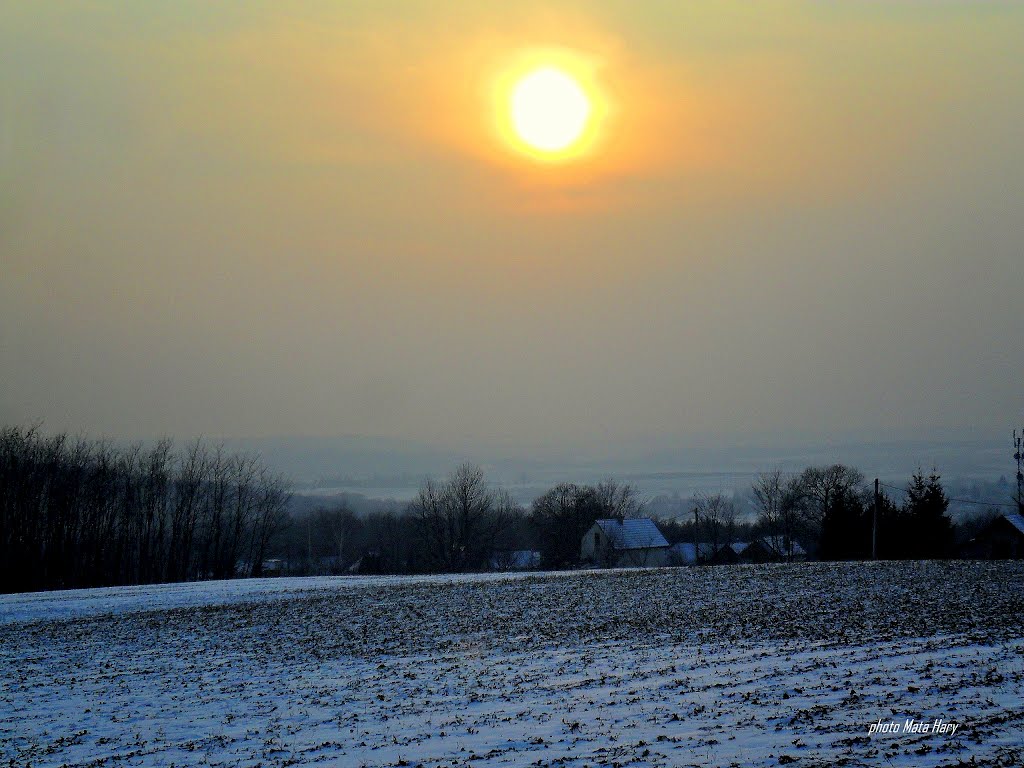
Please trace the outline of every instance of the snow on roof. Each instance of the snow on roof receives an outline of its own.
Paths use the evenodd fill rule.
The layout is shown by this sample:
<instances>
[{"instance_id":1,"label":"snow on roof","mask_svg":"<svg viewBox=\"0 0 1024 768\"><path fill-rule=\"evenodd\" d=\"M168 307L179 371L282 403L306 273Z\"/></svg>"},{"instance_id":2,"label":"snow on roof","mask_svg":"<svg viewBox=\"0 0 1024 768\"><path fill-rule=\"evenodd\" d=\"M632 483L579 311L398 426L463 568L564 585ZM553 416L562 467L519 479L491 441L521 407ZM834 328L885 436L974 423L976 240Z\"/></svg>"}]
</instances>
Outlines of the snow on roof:
<instances>
[{"instance_id":1,"label":"snow on roof","mask_svg":"<svg viewBox=\"0 0 1024 768\"><path fill-rule=\"evenodd\" d=\"M651 519L647 518L623 519L600 519L595 522L606 535L611 543L613 550L624 550L669 547L668 542Z\"/></svg>"},{"instance_id":2,"label":"snow on roof","mask_svg":"<svg viewBox=\"0 0 1024 768\"><path fill-rule=\"evenodd\" d=\"M1008 521L1012 525L1024 535L1024 515L1017 513L1007 513L1003 515Z\"/></svg>"}]
</instances>

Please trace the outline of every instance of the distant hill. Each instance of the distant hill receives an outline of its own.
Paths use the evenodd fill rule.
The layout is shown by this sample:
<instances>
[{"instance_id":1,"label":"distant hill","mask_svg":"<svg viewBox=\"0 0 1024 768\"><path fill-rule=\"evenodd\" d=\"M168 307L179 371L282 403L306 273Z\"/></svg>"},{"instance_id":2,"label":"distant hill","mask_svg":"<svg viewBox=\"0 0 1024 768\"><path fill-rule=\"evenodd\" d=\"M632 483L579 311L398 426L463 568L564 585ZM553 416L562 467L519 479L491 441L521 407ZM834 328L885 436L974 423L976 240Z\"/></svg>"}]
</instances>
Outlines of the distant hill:
<instances>
[{"instance_id":1,"label":"distant hill","mask_svg":"<svg viewBox=\"0 0 1024 768\"><path fill-rule=\"evenodd\" d=\"M527 501L558 482L592 482L610 476L634 483L646 495L742 489L758 471L776 467L795 472L809 465L841 462L859 467L866 475L903 483L915 469L937 467L948 481L993 480L1014 473L1008 436L949 433L916 437L894 437L872 440L857 436L831 438L799 437L795 438L707 436L687 436L675 438L644 438L582 447L497 445L482 441L455 446L383 437L357 436L321 437L283 437L225 440L231 450L259 451L268 465L293 477L300 492L355 492L370 498L409 498L426 476L443 476L463 460L482 464L490 481L508 486L519 500Z\"/></svg>"}]
</instances>

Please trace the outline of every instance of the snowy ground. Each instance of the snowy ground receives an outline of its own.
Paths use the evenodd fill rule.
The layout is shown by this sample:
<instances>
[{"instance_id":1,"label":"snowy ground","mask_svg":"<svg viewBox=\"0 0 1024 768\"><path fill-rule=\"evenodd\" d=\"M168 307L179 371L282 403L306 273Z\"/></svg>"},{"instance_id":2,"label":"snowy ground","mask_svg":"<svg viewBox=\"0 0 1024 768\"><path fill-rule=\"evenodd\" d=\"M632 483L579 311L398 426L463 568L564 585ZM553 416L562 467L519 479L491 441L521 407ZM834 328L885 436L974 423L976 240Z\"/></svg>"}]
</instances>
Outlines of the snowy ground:
<instances>
[{"instance_id":1,"label":"snowy ground","mask_svg":"<svg viewBox=\"0 0 1024 768\"><path fill-rule=\"evenodd\" d=\"M1024 765L1024 567L1020 564L943 563L905 564L876 563L599 572L516 577L261 580L0 597L0 766L266 765L443 766L1009 765ZM958 724L956 733L867 734L870 723L909 720Z\"/></svg>"}]
</instances>

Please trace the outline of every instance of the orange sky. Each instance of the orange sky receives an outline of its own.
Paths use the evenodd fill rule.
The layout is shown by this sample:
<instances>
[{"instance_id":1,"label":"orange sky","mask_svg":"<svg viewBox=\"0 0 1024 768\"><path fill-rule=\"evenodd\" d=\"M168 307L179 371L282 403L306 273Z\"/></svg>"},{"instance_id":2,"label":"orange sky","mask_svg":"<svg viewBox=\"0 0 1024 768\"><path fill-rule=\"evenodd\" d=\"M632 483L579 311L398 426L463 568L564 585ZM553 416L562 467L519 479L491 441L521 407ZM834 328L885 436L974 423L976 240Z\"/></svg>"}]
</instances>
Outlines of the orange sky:
<instances>
[{"instance_id":1,"label":"orange sky","mask_svg":"<svg viewBox=\"0 0 1024 768\"><path fill-rule=\"evenodd\" d=\"M205 3L13 2L0 8L0 349L0 419L125 436L173 434L375 434L443 440L471 437L535 441L603 441L628 435L885 426L998 425L1022 417L1020 329L1024 97L1018 47L1024 36L1024 7L1014 3L630 3L381 2ZM584 68L607 108L592 146L572 163L540 164L510 146L495 130L495 87L525 60L555 52Z\"/></svg>"}]
</instances>

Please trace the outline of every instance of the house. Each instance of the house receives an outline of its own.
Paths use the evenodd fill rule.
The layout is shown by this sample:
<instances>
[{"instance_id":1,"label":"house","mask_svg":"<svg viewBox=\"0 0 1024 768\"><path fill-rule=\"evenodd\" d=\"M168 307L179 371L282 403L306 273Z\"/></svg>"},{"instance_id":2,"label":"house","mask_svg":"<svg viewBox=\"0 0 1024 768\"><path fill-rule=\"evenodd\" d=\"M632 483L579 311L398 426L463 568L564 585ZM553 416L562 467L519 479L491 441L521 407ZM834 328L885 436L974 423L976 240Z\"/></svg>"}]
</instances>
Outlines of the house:
<instances>
[{"instance_id":1,"label":"house","mask_svg":"<svg viewBox=\"0 0 1024 768\"><path fill-rule=\"evenodd\" d=\"M494 553L489 560L489 565L492 570L506 571L517 570L534 570L540 568L541 558L541 552L534 550L516 550L514 551L503 551Z\"/></svg>"},{"instance_id":2,"label":"house","mask_svg":"<svg viewBox=\"0 0 1024 768\"><path fill-rule=\"evenodd\" d=\"M760 563L805 560L807 555L806 551L797 542L791 541L788 547L783 536L766 536L751 542L742 552L742 558L745 562Z\"/></svg>"},{"instance_id":3,"label":"house","mask_svg":"<svg viewBox=\"0 0 1024 768\"><path fill-rule=\"evenodd\" d=\"M964 548L964 554L969 557L983 559L1024 559L1024 516L1020 513L1008 513L995 518L985 529L967 543Z\"/></svg>"},{"instance_id":4,"label":"house","mask_svg":"<svg viewBox=\"0 0 1024 768\"><path fill-rule=\"evenodd\" d=\"M663 566L668 564L669 544L653 521L647 518L624 519L598 519L584 535L581 544L581 558L583 562L603 567L626 567Z\"/></svg>"},{"instance_id":5,"label":"house","mask_svg":"<svg viewBox=\"0 0 1024 768\"><path fill-rule=\"evenodd\" d=\"M709 561L714 564L735 564L743 561L745 552L749 545L747 542L733 542L722 546L715 551Z\"/></svg>"}]
</instances>

